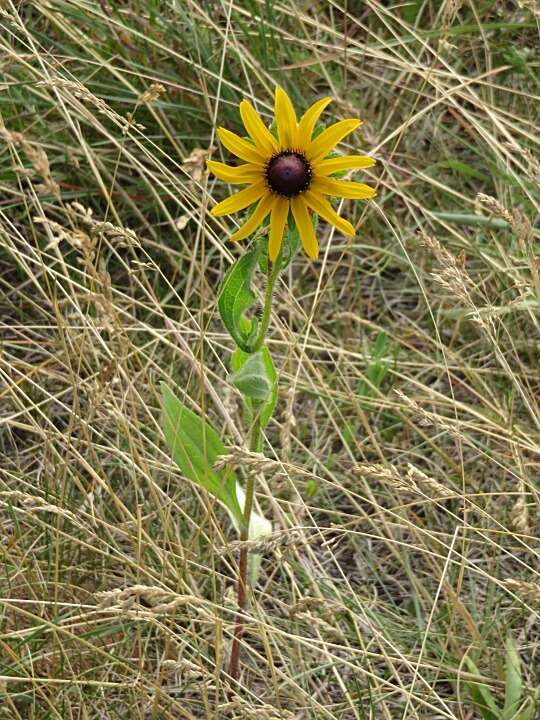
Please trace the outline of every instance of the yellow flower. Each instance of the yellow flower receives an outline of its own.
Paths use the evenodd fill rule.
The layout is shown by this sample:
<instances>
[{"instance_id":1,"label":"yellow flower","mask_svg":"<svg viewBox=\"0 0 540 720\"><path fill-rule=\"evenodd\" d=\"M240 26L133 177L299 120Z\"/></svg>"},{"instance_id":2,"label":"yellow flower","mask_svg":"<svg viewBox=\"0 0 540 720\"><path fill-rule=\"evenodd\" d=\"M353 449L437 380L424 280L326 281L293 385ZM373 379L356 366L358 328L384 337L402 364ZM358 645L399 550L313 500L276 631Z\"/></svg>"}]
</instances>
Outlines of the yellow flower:
<instances>
[{"instance_id":1,"label":"yellow flower","mask_svg":"<svg viewBox=\"0 0 540 720\"><path fill-rule=\"evenodd\" d=\"M207 161L208 169L219 179L232 184L248 184L248 187L220 202L211 211L212 216L221 216L240 211L258 201L257 206L243 225L231 236L230 240L241 240L253 233L270 212L269 256L272 262L278 257L289 212L291 210L305 251L310 258L318 258L318 244L310 214L310 210L332 224L346 235L353 236L355 232L351 223L339 216L325 196L361 199L369 199L375 195L374 189L364 184L332 178L333 174L346 170L367 168L375 165L375 160L367 156L357 155L327 158L329 154L344 137L362 124L358 119L343 120L332 125L313 138L313 131L321 114L332 99L326 97L313 104L298 121L290 97L278 86L275 93L275 111L277 138L268 129L250 103L244 99L239 106L240 114L250 140L245 139L224 128L219 128L218 135L222 145L246 163L235 167L216 161Z\"/></svg>"}]
</instances>

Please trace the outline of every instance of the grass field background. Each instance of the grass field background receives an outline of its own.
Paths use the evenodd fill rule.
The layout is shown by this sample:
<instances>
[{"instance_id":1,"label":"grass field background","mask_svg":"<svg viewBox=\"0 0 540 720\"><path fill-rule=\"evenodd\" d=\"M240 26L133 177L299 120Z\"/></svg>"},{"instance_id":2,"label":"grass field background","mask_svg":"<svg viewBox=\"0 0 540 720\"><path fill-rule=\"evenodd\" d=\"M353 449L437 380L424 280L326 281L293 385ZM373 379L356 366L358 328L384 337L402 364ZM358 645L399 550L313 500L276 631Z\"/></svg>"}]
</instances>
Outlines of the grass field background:
<instances>
[{"instance_id":1,"label":"grass field background","mask_svg":"<svg viewBox=\"0 0 540 720\"><path fill-rule=\"evenodd\" d=\"M538 7L528 0L411 0L407 3L244 0L239 2L3 0L0 14L0 718L76 720L225 718L355 720L382 719L533 720L533 698L540 683L539 475L540 467L540 232L537 221L540 201ZM300 112L323 94L333 96L329 120L360 116L365 124L343 145L346 151L374 155L379 164L359 178L377 187L378 198L367 204L344 201L340 210L359 230L352 241L320 222L321 259L313 263L300 254L279 280L269 343L281 379L278 409L266 432L264 454L272 461L258 477L257 501L278 534L265 547L242 652L241 682L229 684L226 668L235 611L236 537L223 509L172 466L160 430L159 381L167 381L191 409L208 417L232 446L244 445L239 398L226 380L232 346L219 320L215 295L224 272L246 246L227 244L235 219L212 219L207 211L230 190L205 172L205 158L228 159L215 139L218 125L242 133L237 103L248 96L270 123L275 83L283 85ZM513 668L519 702L504 716L505 686Z\"/></svg>"}]
</instances>

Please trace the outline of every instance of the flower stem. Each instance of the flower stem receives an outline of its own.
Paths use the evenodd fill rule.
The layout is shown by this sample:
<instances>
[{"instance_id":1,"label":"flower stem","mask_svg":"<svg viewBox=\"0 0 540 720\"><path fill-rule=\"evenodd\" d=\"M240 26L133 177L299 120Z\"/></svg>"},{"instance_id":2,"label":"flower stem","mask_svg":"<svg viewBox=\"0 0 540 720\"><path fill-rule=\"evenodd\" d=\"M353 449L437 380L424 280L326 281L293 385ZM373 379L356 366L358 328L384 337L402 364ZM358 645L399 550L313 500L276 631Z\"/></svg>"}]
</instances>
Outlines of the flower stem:
<instances>
[{"instance_id":1,"label":"flower stem","mask_svg":"<svg viewBox=\"0 0 540 720\"><path fill-rule=\"evenodd\" d=\"M239 675L240 644L244 631L244 615L247 604L248 556L246 542L249 538L249 527L253 505L255 484L255 472L249 472L247 477L246 494L240 538L241 542L239 560L239 571L237 595L238 612L236 616L234 635L231 650L229 673L233 680L237 680ZM255 408L255 416L251 427L249 448L251 452L257 452L261 430L260 416L261 404L257 404Z\"/></svg>"},{"instance_id":2,"label":"flower stem","mask_svg":"<svg viewBox=\"0 0 540 720\"><path fill-rule=\"evenodd\" d=\"M248 472L246 487L246 493L240 539L239 572L238 578L237 601L238 610L235 621L234 637L232 642L229 672L232 679L236 681L239 676L240 643L244 632L244 619L248 596L248 551L246 542L249 538L249 529L254 499L255 483L255 472ZM264 343L270 320L274 287L282 265L280 252L274 263L268 265L268 276L262 317L258 334L249 351L254 353L261 349ZM262 403L253 402L254 415L251 427L249 448L251 452L258 452L261 432L260 414L262 409Z\"/></svg>"},{"instance_id":3,"label":"flower stem","mask_svg":"<svg viewBox=\"0 0 540 720\"><path fill-rule=\"evenodd\" d=\"M255 353L261 348L264 343L271 316L272 300L275 283L281 269L281 251L270 268L270 261L268 268L268 279L265 294L264 304L260 327L257 336L250 349L250 353Z\"/></svg>"}]
</instances>

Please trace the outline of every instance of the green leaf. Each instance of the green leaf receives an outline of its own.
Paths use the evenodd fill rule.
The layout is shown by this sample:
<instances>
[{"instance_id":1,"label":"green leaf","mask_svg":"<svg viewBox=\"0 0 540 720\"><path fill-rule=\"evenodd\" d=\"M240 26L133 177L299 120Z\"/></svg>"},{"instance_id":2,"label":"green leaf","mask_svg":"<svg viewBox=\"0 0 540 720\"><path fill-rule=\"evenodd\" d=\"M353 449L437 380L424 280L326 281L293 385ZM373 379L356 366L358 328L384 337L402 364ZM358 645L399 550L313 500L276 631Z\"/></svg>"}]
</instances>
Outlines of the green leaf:
<instances>
[{"instance_id":1,"label":"green leaf","mask_svg":"<svg viewBox=\"0 0 540 720\"><path fill-rule=\"evenodd\" d=\"M277 376L268 347L264 346L255 353L249 354L237 349L233 354L231 359L232 373L229 378L242 394L251 418L252 419L255 412L260 412L261 429L266 426L271 416L277 401L278 390L277 385Z\"/></svg>"},{"instance_id":2,"label":"green leaf","mask_svg":"<svg viewBox=\"0 0 540 720\"><path fill-rule=\"evenodd\" d=\"M378 388L380 387L389 369L390 362L387 356L389 348L388 337L383 331L377 337L373 347L373 353L374 359L369 368L367 374L370 381Z\"/></svg>"},{"instance_id":3,"label":"green leaf","mask_svg":"<svg viewBox=\"0 0 540 720\"><path fill-rule=\"evenodd\" d=\"M460 174L469 177L487 182L491 179L486 174L467 164L456 160L442 160L431 166L431 168L442 168L451 169Z\"/></svg>"},{"instance_id":4,"label":"green leaf","mask_svg":"<svg viewBox=\"0 0 540 720\"><path fill-rule=\"evenodd\" d=\"M525 50L520 50L513 46L508 46L506 50L503 54L505 60L512 65L515 72L526 75L536 83L537 87L540 87L540 77L535 73L529 60L529 53Z\"/></svg>"},{"instance_id":5,"label":"green leaf","mask_svg":"<svg viewBox=\"0 0 540 720\"><path fill-rule=\"evenodd\" d=\"M374 388L380 389L389 371L390 365L390 361L388 355L390 351L388 336L384 332L380 332L371 347L370 355L373 357L366 369L366 376L369 382L363 381L358 385L358 392L359 396L367 399L372 397Z\"/></svg>"},{"instance_id":6,"label":"green leaf","mask_svg":"<svg viewBox=\"0 0 540 720\"><path fill-rule=\"evenodd\" d=\"M533 696L528 698L527 703L527 707L524 708L514 720L532 720L534 712L534 717L537 717L536 711L540 706L540 687L537 687Z\"/></svg>"},{"instance_id":7,"label":"green leaf","mask_svg":"<svg viewBox=\"0 0 540 720\"><path fill-rule=\"evenodd\" d=\"M219 292L218 305L223 323L239 347L247 353L250 348L250 341L254 339L257 332L258 322L256 318L248 319L244 312L256 302L256 297L250 286L252 276L257 264L260 246L256 245L254 249L244 255L235 262L225 275Z\"/></svg>"},{"instance_id":8,"label":"green leaf","mask_svg":"<svg viewBox=\"0 0 540 720\"><path fill-rule=\"evenodd\" d=\"M522 693L522 685L521 662L514 643L512 637L508 636L505 644L506 654L506 666L505 701L503 711L503 720L512 720L514 717L519 707Z\"/></svg>"},{"instance_id":9,"label":"green leaf","mask_svg":"<svg viewBox=\"0 0 540 720\"><path fill-rule=\"evenodd\" d=\"M488 687L480 682L473 682L467 681L467 685L476 708L484 720L502 720L502 716ZM466 662L469 671L479 676L481 675L478 669L472 660L467 657Z\"/></svg>"},{"instance_id":10,"label":"green leaf","mask_svg":"<svg viewBox=\"0 0 540 720\"><path fill-rule=\"evenodd\" d=\"M422 0L411 0L403 6L403 15L405 22L411 25L415 23L419 14L423 4Z\"/></svg>"},{"instance_id":11,"label":"green leaf","mask_svg":"<svg viewBox=\"0 0 540 720\"><path fill-rule=\"evenodd\" d=\"M245 362L239 370L230 376L230 380L243 395L253 400L262 401L266 401L272 390L272 382L267 376L261 350L248 356Z\"/></svg>"},{"instance_id":12,"label":"green leaf","mask_svg":"<svg viewBox=\"0 0 540 720\"><path fill-rule=\"evenodd\" d=\"M535 710L535 706L534 702L529 699L527 702L527 706L517 714L513 716L512 720L529 720L533 717L533 713Z\"/></svg>"},{"instance_id":13,"label":"green leaf","mask_svg":"<svg viewBox=\"0 0 540 720\"><path fill-rule=\"evenodd\" d=\"M306 495L310 498L315 497L320 491L320 486L314 479L309 479L306 483L305 490L306 488Z\"/></svg>"},{"instance_id":14,"label":"green leaf","mask_svg":"<svg viewBox=\"0 0 540 720\"><path fill-rule=\"evenodd\" d=\"M185 406L165 383L161 383L163 414L163 431L171 456L185 476L215 496L229 511L232 517L240 524L242 519L242 514L236 492L236 475L229 469L214 472L213 467L218 457L226 453L226 449L216 431L207 423Z\"/></svg>"}]
</instances>

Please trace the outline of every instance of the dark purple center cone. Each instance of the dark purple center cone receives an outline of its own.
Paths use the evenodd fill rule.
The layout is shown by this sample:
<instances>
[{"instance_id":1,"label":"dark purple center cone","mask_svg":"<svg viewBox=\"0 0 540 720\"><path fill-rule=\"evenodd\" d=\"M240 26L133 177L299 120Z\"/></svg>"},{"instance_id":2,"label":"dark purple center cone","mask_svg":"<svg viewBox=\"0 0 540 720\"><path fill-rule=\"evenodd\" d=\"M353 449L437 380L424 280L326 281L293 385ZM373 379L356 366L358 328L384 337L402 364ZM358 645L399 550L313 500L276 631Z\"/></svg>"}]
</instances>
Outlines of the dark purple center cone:
<instances>
[{"instance_id":1,"label":"dark purple center cone","mask_svg":"<svg viewBox=\"0 0 540 720\"><path fill-rule=\"evenodd\" d=\"M311 169L305 157L301 154L293 152L284 152L272 158L269 163L266 170L267 180L270 187L275 192L288 197L296 195L307 189L310 183L311 177Z\"/></svg>"}]
</instances>

